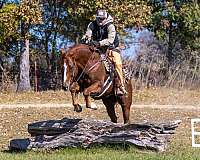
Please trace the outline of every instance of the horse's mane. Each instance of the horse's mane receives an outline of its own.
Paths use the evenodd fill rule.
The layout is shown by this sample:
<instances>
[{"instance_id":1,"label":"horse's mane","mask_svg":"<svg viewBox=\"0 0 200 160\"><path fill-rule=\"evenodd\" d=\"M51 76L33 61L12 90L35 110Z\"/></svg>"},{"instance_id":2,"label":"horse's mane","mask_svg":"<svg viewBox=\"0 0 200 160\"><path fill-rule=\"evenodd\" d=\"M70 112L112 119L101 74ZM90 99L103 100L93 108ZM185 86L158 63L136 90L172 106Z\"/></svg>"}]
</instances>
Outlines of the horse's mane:
<instances>
[{"instance_id":1,"label":"horse's mane","mask_svg":"<svg viewBox=\"0 0 200 160\"><path fill-rule=\"evenodd\" d=\"M67 52L70 56L72 56L77 53L79 53L77 51L81 49L87 49L91 52L94 52L95 50L93 46L91 46L84 44L76 44L70 47L69 48Z\"/></svg>"}]
</instances>

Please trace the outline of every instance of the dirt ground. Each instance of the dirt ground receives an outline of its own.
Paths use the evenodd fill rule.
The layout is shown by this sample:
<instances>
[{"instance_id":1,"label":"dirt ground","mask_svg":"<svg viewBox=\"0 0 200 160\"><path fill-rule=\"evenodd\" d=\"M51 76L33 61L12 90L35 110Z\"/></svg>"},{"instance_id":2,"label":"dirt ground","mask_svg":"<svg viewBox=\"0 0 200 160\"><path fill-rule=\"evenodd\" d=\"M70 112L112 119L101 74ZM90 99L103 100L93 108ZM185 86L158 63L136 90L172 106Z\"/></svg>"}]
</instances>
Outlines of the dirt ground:
<instances>
[{"instance_id":1,"label":"dirt ground","mask_svg":"<svg viewBox=\"0 0 200 160\"><path fill-rule=\"evenodd\" d=\"M29 135L27 131L27 125L32 122L53 119L61 119L66 117L71 118L84 118L104 120L110 120L108 116L105 108L101 105L102 103L98 101L94 101L99 105L97 110L84 109L81 113L77 113L73 111L72 105L68 105L71 103L71 98L68 93L61 91L55 92L51 91L49 92L42 92L36 93L32 92L28 93L22 93L18 94L14 93L0 93L0 140L0 150L4 150L7 149L10 140L14 138L27 138ZM177 129L176 134L172 137L173 139L171 143L175 143L171 145L169 150L175 150L178 148L182 150L185 148L191 147L191 118L200 118L200 92L196 90L196 91L189 90L159 89L153 89L151 90L135 91L133 97L133 104L139 105L140 107L133 106L131 110L131 122L142 122L146 121L153 122L164 122L174 120L182 120L181 125ZM122 122L122 115L121 108L118 106L116 107L117 115L119 118L119 122ZM3 108L5 104L11 104L11 107L7 108ZM21 108L21 106L25 105L30 104L29 108ZM52 108L45 107L43 105L51 104ZM80 102L83 103L83 100L80 96Z\"/></svg>"}]
</instances>

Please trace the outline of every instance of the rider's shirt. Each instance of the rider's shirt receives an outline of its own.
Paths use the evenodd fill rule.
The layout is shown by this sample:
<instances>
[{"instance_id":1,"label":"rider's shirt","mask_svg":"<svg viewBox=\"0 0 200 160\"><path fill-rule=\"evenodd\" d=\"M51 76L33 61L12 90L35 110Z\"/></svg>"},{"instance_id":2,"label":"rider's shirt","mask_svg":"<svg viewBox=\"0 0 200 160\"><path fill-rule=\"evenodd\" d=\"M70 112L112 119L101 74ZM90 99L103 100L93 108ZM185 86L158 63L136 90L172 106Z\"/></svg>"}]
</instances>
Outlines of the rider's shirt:
<instances>
[{"instance_id":1,"label":"rider's shirt","mask_svg":"<svg viewBox=\"0 0 200 160\"><path fill-rule=\"evenodd\" d=\"M90 22L87 28L87 30L85 35L90 41L90 39L101 42L100 43L100 46L109 46L114 45L113 47L115 48L119 46L119 42L115 28L115 26L113 24L113 18L109 15L108 17L102 26L99 26L96 21Z\"/></svg>"}]
</instances>

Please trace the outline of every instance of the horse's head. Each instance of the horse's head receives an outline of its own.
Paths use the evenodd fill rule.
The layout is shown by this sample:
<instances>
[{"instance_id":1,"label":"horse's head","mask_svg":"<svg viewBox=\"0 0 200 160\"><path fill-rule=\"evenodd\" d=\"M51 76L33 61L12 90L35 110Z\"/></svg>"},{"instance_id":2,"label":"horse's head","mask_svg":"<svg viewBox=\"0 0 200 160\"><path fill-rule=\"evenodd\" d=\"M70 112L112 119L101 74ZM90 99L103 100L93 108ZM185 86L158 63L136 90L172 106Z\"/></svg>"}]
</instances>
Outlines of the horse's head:
<instances>
[{"instance_id":1,"label":"horse's head","mask_svg":"<svg viewBox=\"0 0 200 160\"><path fill-rule=\"evenodd\" d=\"M74 65L72 60L67 53L67 52L64 51L64 49L61 49L62 59L62 63L63 67L62 65L63 70L62 68L63 79L63 83L62 85L64 90L68 90L71 82L72 82L73 75L74 71Z\"/></svg>"},{"instance_id":2,"label":"horse's head","mask_svg":"<svg viewBox=\"0 0 200 160\"><path fill-rule=\"evenodd\" d=\"M92 59L94 59L93 53L95 52L94 48L86 45L80 44L78 45L76 45L67 50L67 52L63 49L61 49L62 58L62 62L63 88L64 90L68 90L70 86L71 89L71 84L74 82L78 82L82 77L84 75L84 71L89 68L89 69L94 68L93 65L98 62L94 61L93 63ZM99 54L95 54L98 56L99 56Z\"/></svg>"}]
</instances>

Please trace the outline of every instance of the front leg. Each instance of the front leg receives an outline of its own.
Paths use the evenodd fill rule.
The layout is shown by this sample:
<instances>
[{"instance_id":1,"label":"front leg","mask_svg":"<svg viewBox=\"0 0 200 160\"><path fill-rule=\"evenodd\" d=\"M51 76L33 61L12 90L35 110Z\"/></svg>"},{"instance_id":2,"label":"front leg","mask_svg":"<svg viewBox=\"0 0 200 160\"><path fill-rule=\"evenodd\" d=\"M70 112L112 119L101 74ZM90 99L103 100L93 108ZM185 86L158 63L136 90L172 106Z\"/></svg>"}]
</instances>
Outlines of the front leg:
<instances>
[{"instance_id":1,"label":"front leg","mask_svg":"<svg viewBox=\"0 0 200 160\"><path fill-rule=\"evenodd\" d=\"M74 107L74 111L79 112L83 111L82 110L82 106L78 103L78 92L79 94L80 87L77 82L75 82L70 85L70 90L72 98L72 103Z\"/></svg>"},{"instance_id":2,"label":"front leg","mask_svg":"<svg viewBox=\"0 0 200 160\"><path fill-rule=\"evenodd\" d=\"M91 99L90 96L86 95L84 95L85 100L86 104L86 108L88 108L96 110L97 108L96 104L92 102L91 103Z\"/></svg>"},{"instance_id":3,"label":"front leg","mask_svg":"<svg viewBox=\"0 0 200 160\"><path fill-rule=\"evenodd\" d=\"M89 95L97 93L101 90L102 84L100 81L98 81L92 84L92 85L85 89L84 90L83 94L85 95L83 96L91 96Z\"/></svg>"}]
</instances>

